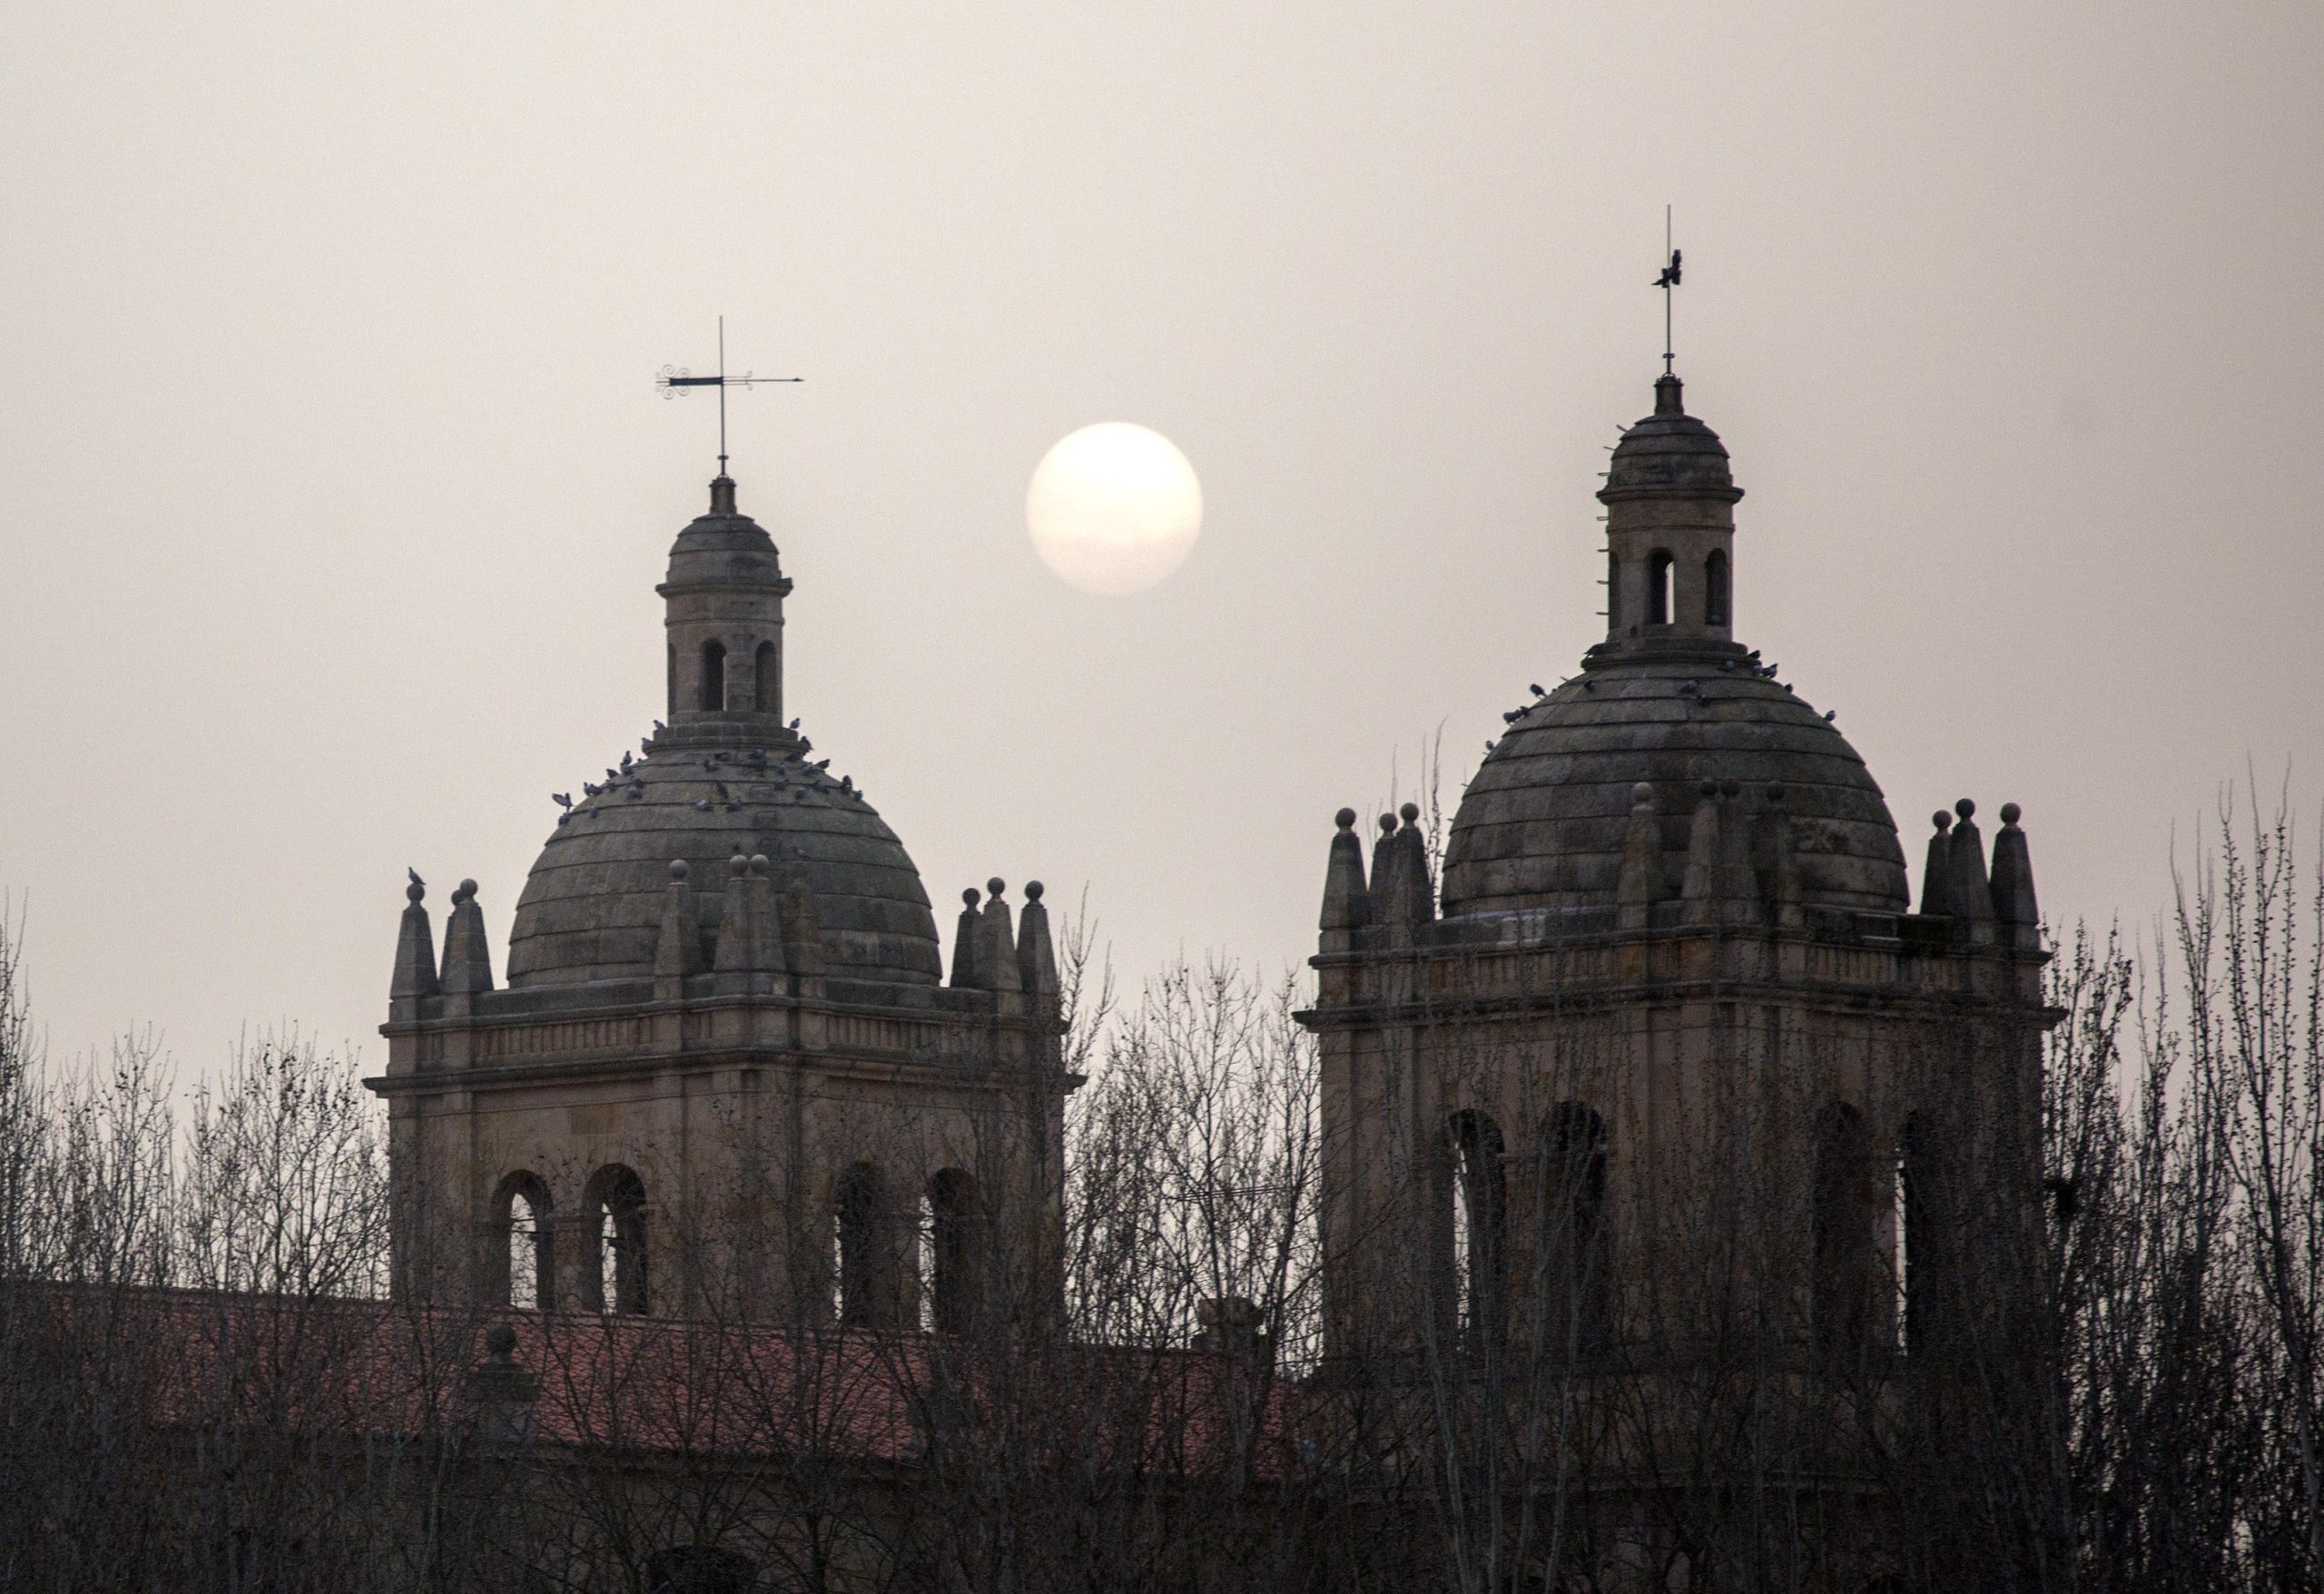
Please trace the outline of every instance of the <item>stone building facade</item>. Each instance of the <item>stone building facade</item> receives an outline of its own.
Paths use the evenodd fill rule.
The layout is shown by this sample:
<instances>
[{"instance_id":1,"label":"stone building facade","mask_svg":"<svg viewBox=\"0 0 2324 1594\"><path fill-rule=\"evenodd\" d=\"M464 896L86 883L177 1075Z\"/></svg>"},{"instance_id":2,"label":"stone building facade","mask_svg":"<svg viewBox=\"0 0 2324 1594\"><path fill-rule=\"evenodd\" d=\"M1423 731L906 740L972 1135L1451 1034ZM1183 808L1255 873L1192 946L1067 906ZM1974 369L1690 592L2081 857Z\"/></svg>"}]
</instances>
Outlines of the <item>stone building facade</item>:
<instances>
[{"instance_id":1,"label":"stone building facade","mask_svg":"<svg viewBox=\"0 0 2324 1594\"><path fill-rule=\"evenodd\" d=\"M1935 817L1917 912L1908 910L1907 863L1882 792L1848 741L1738 635L1737 501L1728 453L1666 371L1649 415L1624 432L1605 477L1607 632L1571 675L1510 711L1435 855L1417 806L1383 817L1368 861L1348 810L1331 844L1310 1025L1320 1039L1327 1159L1325 1337L1341 1382L1426 1389L1432 1422L1492 1406L1514 1426L1469 1439L1510 1483L1531 1466L1625 1503L1602 1523L1646 1586L1683 1586L1685 1546L1653 1529L1653 1494L1782 1478L1787 1499L1861 1497L1881 1485L1874 1453L1946 1402L1940 1367L1975 1363L2019 1399L2040 1399L2039 1354L2026 1354L2040 1203L2040 1038L2048 1026L2029 851L2011 805L1988 856L1969 802ZM1846 1575L1764 1566L1812 1587L1861 1587L1877 1572L1876 1533L1857 1521ZM1831 1402L1843 1392L1893 1423L1844 1422ZM1521 1420L1547 1407L1565 1449ZM1718 1406L1748 1385L1748 1421ZM1729 1416L1756 1451L1730 1452Z\"/></svg>"},{"instance_id":2,"label":"stone building facade","mask_svg":"<svg viewBox=\"0 0 2324 1594\"><path fill-rule=\"evenodd\" d=\"M1738 636L1737 502L1728 453L1667 370L1606 475L1607 633L1567 678L1511 711L1437 848L1415 805L1384 817L1368 851L1344 809L1331 843L1309 1025L1320 1048L1324 1363L1292 1402L1261 1402L1273 1438L1321 1456L1358 1520L1408 1525L1412 1566L1433 1564L1424 1476L1444 1499L1575 1499L1581 1549L1493 1540L1515 1560L1475 1586L1538 1587L1552 1561L1624 1589L1734 1586L1870 1589L1899 1569L1882 1535L1902 1456L1989 1455L2009 1412L2049 1398L2036 1321L2043 964L2028 845L2009 804L1988 852L1970 802L1936 815L1912 911L1905 852L1881 790L1841 733ZM1013 912L1000 880L965 894L948 974L917 869L874 809L783 716L783 576L775 547L722 475L674 546L664 585L667 719L566 805L518 899L504 985L497 985L473 881L454 890L441 953L417 876L400 929L379 1092L389 1104L396 1289L406 1301L932 1331L1060 1310L1064 1094L1059 968L1038 883ZM1732 1538L1704 1501L1749 1501Z\"/></svg>"},{"instance_id":3,"label":"stone building facade","mask_svg":"<svg viewBox=\"0 0 2324 1594\"><path fill-rule=\"evenodd\" d=\"M999 879L966 894L948 981L929 900L911 857L863 794L783 716L783 605L792 589L768 533L736 507L735 483L721 475L707 511L678 534L664 584L667 720L565 805L517 901L504 985L496 984L474 881L455 889L439 964L421 881L410 882L392 979L386 1075L366 1082L389 1104L396 1289L409 1296L680 1315L734 1313L769 1321L818 1314L872 1326L917 1327L1054 1295L1061 1101L1057 964L1037 881L1014 912Z\"/></svg>"}]
</instances>

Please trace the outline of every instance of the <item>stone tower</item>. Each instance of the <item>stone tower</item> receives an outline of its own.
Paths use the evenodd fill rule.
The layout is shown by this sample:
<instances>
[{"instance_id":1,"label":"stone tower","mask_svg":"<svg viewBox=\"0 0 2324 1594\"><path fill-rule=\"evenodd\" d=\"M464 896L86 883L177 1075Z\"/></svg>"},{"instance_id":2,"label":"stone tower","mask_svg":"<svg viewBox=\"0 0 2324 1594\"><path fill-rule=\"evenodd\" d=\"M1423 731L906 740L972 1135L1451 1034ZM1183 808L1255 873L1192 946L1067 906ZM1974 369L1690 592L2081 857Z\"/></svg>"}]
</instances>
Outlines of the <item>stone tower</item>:
<instances>
[{"instance_id":1,"label":"stone tower","mask_svg":"<svg viewBox=\"0 0 2324 1594\"><path fill-rule=\"evenodd\" d=\"M454 890L440 965L419 876L409 889L389 999L388 1072L366 1082L389 1103L396 1289L407 1294L493 1304L945 1328L989 1313L1047 1312L1057 1293L1060 1100L1058 972L1038 882L1014 916L1000 880L967 892L948 984L929 901L911 857L864 796L783 719L783 604L792 589L769 534L737 508L733 480L712 483L710 509L678 534L664 584L669 718L564 806L517 903L505 988L497 988L473 881Z\"/></svg>"},{"instance_id":2,"label":"stone tower","mask_svg":"<svg viewBox=\"0 0 2324 1594\"><path fill-rule=\"evenodd\" d=\"M1909 912L1905 859L1879 786L1836 726L1737 637L1736 487L1726 449L1665 373L1649 415L1624 432L1605 479L1608 630L1572 676L1512 710L1449 825L1439 893L1418 809L1383 818L1368 858L1345 809L1330 848L1311 1024L1323 1051L1327 1354L1344 1385L1389 1392L1371 1405L1470 1431L1423 1453L1464 1457L1463 1489L1538 1490L1548 1470L1588 1499L1599 1571L1610 1586L1684 1587L1688 1555L1806 1587L1859 1587L1896 1565L1875 1528L1878 1448L1949 1407L1945 1366L2003 1367L1984 1383L2037 1398L2041 1353L2028 1349L2030 1241L2038 1233L2041 973L2033 879L2015 807L2005 805L1989 862L1968 802L1937 817L1918 913ZM1679 1499L1758 1501L1754 1545L1703 1542L1705 1515L1669 1508ZM1782 1525L1745 1485L1781 1474Z\"/></svg>"}]
</instances>

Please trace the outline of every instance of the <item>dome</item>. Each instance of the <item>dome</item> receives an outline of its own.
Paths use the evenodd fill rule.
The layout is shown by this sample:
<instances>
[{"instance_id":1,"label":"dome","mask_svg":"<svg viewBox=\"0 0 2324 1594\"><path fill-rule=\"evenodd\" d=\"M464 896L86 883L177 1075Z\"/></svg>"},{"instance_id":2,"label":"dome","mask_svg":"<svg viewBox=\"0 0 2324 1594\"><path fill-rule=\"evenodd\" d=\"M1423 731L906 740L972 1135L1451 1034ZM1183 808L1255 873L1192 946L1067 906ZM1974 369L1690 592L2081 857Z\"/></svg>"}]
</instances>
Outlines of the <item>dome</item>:
<instances>
[{"instance_id":1,"label":"dome","mask_svg":"<svg viewBox=\"0 0 2324 1594\"><path fill-rule=\"evenodd\" d=\"M781 571L779 556L769 535L753 519L719 506L684 526L672 546L665 592L670 586L753 590L780 588L787 594L790 585Z\"/></svg>"},{"instance_id":2,"label":"dome","mask_svg":"<svg viewBox=\"0 0 2324 1594\"><path fill-rule=\"evenodd\" d=\"M1627 428L1613 452L1601 499L1633 492L1679 493L1693 497L1740 498L1741 493L1734 487L1728 454L1716 432L1699 418L1683 411L1681 380L1668 373L1655 382L1655 412Z\"/></svg>"},{"instance_id":3,"label":"dome","mask_svg":"<svg viewBox=\"0 0 2324 1594\"><path fill-rule=\"evenodd\" d=\"M767 855L778 883L803 877L814 895L831 971L869 979L935 986L942 976L935 923L918 871L897 837L862 797L805 762L794 744L764 753L686 746L655 752L591 799L576 804L542 849L517 906L508 957L508 985L520 988L652 975L673 861L687 861L706 940L719 920L727 861L734 853Z\"/></svg>"},{"instance_id":4,"label":"dome","mask_svg":"<svg viewBox=\"0 0 2324 1594\"><path fill-rule=\"evenodd\" d=\"M1748 812L1765 804L1769 785L1782 786L1805 905L1894 913L1907 906L1905 861L1892 816L1862 759L1833 725L1785 686L1753 673L1753 660L1738 647L1716 646L1590 661L1583 673L1537 701L1502 734L1467 788L1451 829L1443 871L1444 915L1612 907L1633 787L1649 783L1659 816L1667 895L1678 892L1701 782L1736 782Z\"/></svg>"},{"instance_id":5,"label":"dome","mask_svg":"<svg viewBox=\"0 0 2324 1594\"><path fill-rule=\"evenodd\" d=\"M851 784L806 762L807 745L783 721L783 602L792 589L771 536L736 507L736 485L723 474L711 484L709 512L694 519L675 539L664 584L670 723L657 724L646 755L571 810L544 847L517 905L507 970L513 989L652 975L674 860L687 861L706 939L720 920L729 859L765 854L778 887L803 877L815 898L830 970L866 979L935 986L942 977L935 924L919 873L896 836Z\"/></svg>"},{"instance_id":6,"label":"dome","mask_svg":"<svg viewBox=\"0 0 2324 1594\"><path fill-rule=\"evenodd\" d=\"M1780 802L1802 908L1901 913L1907 902L1904 854L1884 797L1857 753L1832 725L1732 639L1733 506L1742 496L1718 434L1684 410L1682 381L1668 369L1654 382L1654 412L1623 431L1599 497L1608 506L1608 635L1586 654L1583 671L1515 714L1466 789L1448 837L1441 898L1445 916L1531 910L1571 911L1614 907L1635 788L1649 786L1660 826L1663 895L1680 893L1694 814L1707 782L1765 838L1758 818Z\"/></svg>"}]
</instances>

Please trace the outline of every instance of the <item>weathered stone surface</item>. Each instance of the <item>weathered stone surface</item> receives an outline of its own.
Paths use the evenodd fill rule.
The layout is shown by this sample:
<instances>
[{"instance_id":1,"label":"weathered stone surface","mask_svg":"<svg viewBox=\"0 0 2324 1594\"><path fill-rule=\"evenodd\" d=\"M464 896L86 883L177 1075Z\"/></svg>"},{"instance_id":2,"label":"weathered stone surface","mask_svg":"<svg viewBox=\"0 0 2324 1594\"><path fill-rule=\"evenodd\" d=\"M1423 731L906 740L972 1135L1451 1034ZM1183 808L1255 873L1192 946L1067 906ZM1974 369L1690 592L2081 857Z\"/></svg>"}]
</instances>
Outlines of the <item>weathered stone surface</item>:
<instances>
[{"instance_id":1,"label":"weathered stone surface","mask_svg":"<svg viewBox=\"0 0 2324 1594\"><path fill-rule=\"evenodd\" d=\"M1721 665L1745 657L1711 652L1593 659L1581 675L1560 685L1512 723L1472 782L1452 826L1443 891L1445 914L1614 905L1635 785L1650 786L1663 854L1660 877L1673 894L1683 879L1689 824L1702 781L1738 781L1748 793L1782 784L1804 903L1893 913L1905 908L1906 886L1902 851L1881 791L1846 740L1807 703L1777 682Z\"/></svg>"},{"instance_id":2,"label":"weathered stone surface","mask_svg":"<svg viewBox=\"0 0 2324 1594\"><path fill-rule=\"evenodd\" d=\"M1403 929L1391 911L1353 926L1344 906L1360 878L1352 812L1341 813L1314 968L1324 1160L1322 1321L1326 1363L1364 1369L1366 1395L1403 1375L1435 1394L1465 1352L1575 1370L1552 1384L1556 1401L1674 1351L1676 1366L1748 1320L1757 1356L1820 1376L1912 1365L1953 1300L1992 1299L1995 1354L1966 1354L1981 1390L2044 1387L2009 1325L2024 1308L2006 1281L2034 1278L2041 1042L2047 1023L2029 857L2008 807L1988 882L1967 816L1930 849L1931 893L1986 902L1987 919L1907 916L1904 855L1881 792L1846 738L1735 637L1737 488L1716 434L1683 411L1677 377L1657 381L1655 414L1627 430L1604 488L1609 629L1572 678L1518 706L1466 791L1447 841L1441 919ZM1959 1219L1905 1226L1940 1182L1913 1183L1921 1165L1980 1195ZM1660 1479L1649 1461L1625 1474L1625 1489L1691 1488L1684 1463ZM1511 1420L1565 1421L1572 1406L1532 1407L1515 1392ZM1370 881L1375 908L1394 848L1383 838ZM1945 1256L1975 1257L1975 1274L1947 1280Z\"/></svg>"},{"instance_id":3,"label":"weathered stone surface","mask_svg":"<svg viewBox=\"0 0 2324 1594\"><path fill-rule=\"evenodd\" d=\"M1679 380L1668 374L1657 381L1655 412L1626 429L1613 454L1602 496L1637 492L1672 497L1740 497L1734 489L1728 454L1715 432L1700 419L1684 412Z\"/></svg>"},{"instance_id":4,"label":"weathered stone surface","mask_svg":"<svg viewBox=\"0 0 2324 1594\"><path fill-rule=\"evenodd\" d=\"M1649 881L1665 901L1681 894L1693 841L1699 899L1756 900L1764 893L1757 853L1772 822L1782 829L1787 911L1796 919L1810 909L1896 913L1907 903L1903 858L1892 816L1860 757L1830 723L1734 639L1734 505L1741 497L1718 435L1683 409L1681 383L1667 372L1655 385L1655 411L1625 431L1599 497L1608 507L1608 636L1586 654L1582 673L1517 711L1467 790L1448 839L1443 897L1444 915L1613 910L1629 861L1630 920L1651 920ZM1707 782L1723 793L1718 815L1694 819Z\"/></svg>"},{"instance_id":5,"label":"weathered stone surface","mask_svg":"<svg viewBox=\"0 0 2324 1594\"><path fill-rule=\"evenodd\" d=\"M899 840L860 793L811 759L812 747L781 719L783 600L792 590L771 537L734 505L734 485L723 478L713 486L713 508L678 534L663 585L669 653L668 717L635 761L562 818L544 847L517 902L507 968L510 988L579 984L653 975L674 860L688 862L697 887L692 897L705 943L715 946L730 859L764 856L776 889L800 879L812 895L825 959L836 972L885 982L936 985L942 976L935 925L918 871ZM737 947L720 954L729 962L746 954Z\"/></svg>"},{"instance_id":6,"label":"weathered stone surface","mask_svg":"<svg viewBox=\"0 0 2324 1594\"><path fill-rule=\"evenodd\" d=\"M834 1308L831 1244L842 1179L868 1166L903 1212L938 1187L994 1242L975 1265L1016 1271L993 1299L1062 1300L1054 1234L1064 1093L1057 969L1033 885L1019 939L1000 902L970 922L999 976L961 990L940 986L936 930L918 870L880 815L781 713L783 578L771 538L736 509L731 480L712 486L712 510L680 533L665 585L668 715L640 749L575 789L517 899L505 989L493 991L472 883L457 891L444 979L435 973L420 882L412 880L388 1025L388 1072L366 1083L389 1100L395 1290L407 1298L684 1314L717 1307L822 1320ZM924 1287L941 1323L950 1285L921 1271L901 1227L882 1226L837 1274L839 1310L874 1327L910 1326ZM522 1233L537 1236L527 1299L513 1263Z\"/></svg>"},{"instance_id":7,"label":"weathered stone surface","mask_svg":"<svg viewBox=\"0 0 2324 1594\"><path fill-rule=\"evenodd\" d=\"M778 881L799 875L813 893L832 966L885 980L936 984L941 970L935 924L918 871L899 840L869 804L794 753L771 753L763 767L739 756L706 766L704 753L655 752L632 766L623 786L578 805L545 844L517 904L510 944L507 981L514 987L650 975L666 896L669 861L684 859L697 881L724 882L732 856L765 854ZM715 890L694 893L705 931L715 930L723 901Z\"/></svg>"}]
</instances>

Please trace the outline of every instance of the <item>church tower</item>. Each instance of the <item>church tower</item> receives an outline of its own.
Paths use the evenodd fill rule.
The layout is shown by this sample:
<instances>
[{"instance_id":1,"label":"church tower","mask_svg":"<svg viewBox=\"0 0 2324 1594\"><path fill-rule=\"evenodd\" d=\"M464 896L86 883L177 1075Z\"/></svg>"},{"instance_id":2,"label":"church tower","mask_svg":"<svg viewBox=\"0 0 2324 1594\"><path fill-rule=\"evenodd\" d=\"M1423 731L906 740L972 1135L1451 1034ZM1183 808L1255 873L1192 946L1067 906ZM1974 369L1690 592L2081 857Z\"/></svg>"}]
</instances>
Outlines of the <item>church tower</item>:
<instances>
[{"instance_id":1,"label":"church tower","mask_svg":"<svg viewBox=\"0 0 2324 1594\"><path fill-rule=\"evenodd\" d=\"M720 474L707 511L679 532L664 582L668 717L564 805L517 900L503 987L497 987L474 881L454 890L440 964L419 877L409 888L390 994L387 1074L366 1082L389 1103L396 1290L407 1296L490 1304L948 1330L993 1314L1047 1313L1057 1296L1061 1101L1058 970L1038 881L1013 912L1001 881L966 892L948 983L930 903L912 860L866 797L784 717L783 602L793 589L769 534L737 507L735 482Z\"/></svg>"},{"instance_id":2,"label":"church tower","mask_svg":"<svg viewBox=\"0 0 2324 1594\"><path fill-rule=\"evenodd\" d=\"M2041 1390L2030 1271L2038 1231L2042 964L2027 843L2008 804L1989 859L1969 802L1936 816L1918 912L1909 911L1906 861L1882 792L1841 732L1738 635L1736 487L1727 450L1665 372L1649 414L1623 433L1605 480L1608 630L1569 678L1517 705L1462 798L1438 861L1413 804L1383 818L1368 855L1345 809L1329 851L1311 1027L1320 1038L1326 1154L1324 1328L1332 1382L1377 1422L1408 1421L1400 1453L1442 1457L1461 1491L1574 1502L1560 1563L1588 1587L1865 1587L1902 1571L1879 1457L1914 1454ZM1519 1557L1511 1577L1545 1577L1540 1543L1478 1547Z\"/></svg>"}]
</instances>

